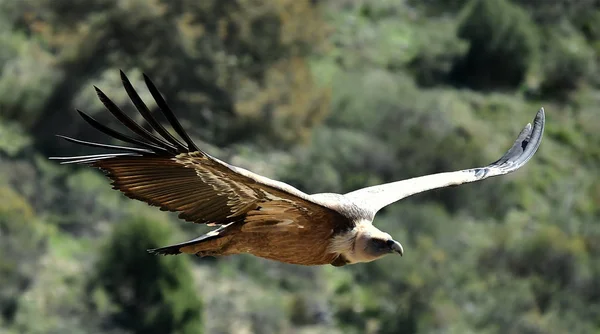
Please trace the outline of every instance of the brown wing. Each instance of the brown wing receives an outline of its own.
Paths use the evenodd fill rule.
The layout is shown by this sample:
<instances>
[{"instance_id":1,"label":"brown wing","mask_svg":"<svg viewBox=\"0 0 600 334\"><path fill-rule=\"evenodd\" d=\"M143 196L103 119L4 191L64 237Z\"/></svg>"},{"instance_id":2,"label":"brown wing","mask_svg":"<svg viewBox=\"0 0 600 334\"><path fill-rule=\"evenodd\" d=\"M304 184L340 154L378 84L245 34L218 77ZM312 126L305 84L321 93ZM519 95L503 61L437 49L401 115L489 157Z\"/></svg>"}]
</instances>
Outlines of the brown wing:
<instances>
[{"instance_id":1,"label":"brown wing","mask_svg":"<svg viewBox=\"0 0 600 334\"><path fill-rule=\"evenodd\" d=\"M192 142L152 82L144 75L145 83L161 111L183 142L175 138L154 118L122 71L121 76L125 89L139 112L159 136L154 135L136 123L123 112L101 91L96 87L99 98L111 113L138 137L133 137L123 134L105 126L86 114L78 110L83 119L97 129L117 139L141 147L124 147L95 143L64 137L68 141L89 146L118 150L124 152L83 156L51 158L61 160L65 163L81 163L102 169L113 182L113 188L120 190L128 197L139 200L168 211L180 212L179 218L198 223L222 224L246 218L247 229L263 229L267 227L274 231L291 228L308 228L308 226L298 227L297 222L311 222L311 217L331 217L314 223L324 224L331 223L331 229L343 228L339 213L314 200L310 196L287 184L258 175L244 169L230 165L213 157L202 151Z\"/></svg>"},{"instance_id":2,"label":"brown wing","mask_svg":"<svg viewBox=\"0 0 600 334\"><path fill-rule=\"evenodd\" d=\"M104 169L113 182L113 188L122 191L126 196L143 201L151 205L160 207L163 211L180 211L179 218L198 223L223 223L229 219L236 217L256 208L262 199L261 194L254 191L241 182L228 179L212 166L209 160L199 154L185 155L181 154L179 158L157 157L148 156L140 157L120 157L100 160L90 165Z\"/></svg>"}]
</instances>

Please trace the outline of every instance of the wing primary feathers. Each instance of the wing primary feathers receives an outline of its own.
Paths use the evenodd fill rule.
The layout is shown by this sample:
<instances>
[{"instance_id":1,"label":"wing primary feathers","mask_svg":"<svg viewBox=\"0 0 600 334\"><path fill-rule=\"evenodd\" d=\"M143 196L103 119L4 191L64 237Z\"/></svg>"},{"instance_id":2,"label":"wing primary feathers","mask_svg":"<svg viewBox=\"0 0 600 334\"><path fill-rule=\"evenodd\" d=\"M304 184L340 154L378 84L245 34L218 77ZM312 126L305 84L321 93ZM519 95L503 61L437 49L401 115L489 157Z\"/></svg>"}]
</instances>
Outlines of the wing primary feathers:
<instances>
[{"instance_id":1,"label":"wing primary feathers","mask_svg":"<svg viewBox=\"0 0 600 334\"><path fill-rule=\"evenodd\" d=\"M155 100L158 106L162 111L164 115L167 119L173 128L177 133L187 144L190 151L201 151L194 143L189 136L185 131L180 123L175 116L173 112L169 107L158 90L146 74L143 74L143 77L148 88L148 89Z\"/></svg>"},{"instance_id":2,"label":"wing primary feathers","mask_svg":"<svg viewBox=\"0 0 600 334\"><path fill-rule=\"evenodd\" d=\"M105 158L109 158L121 156L136 156L136 154L132 153L107 153L109 154L104 153L106 154L102 154L88 155L83 156L61 157L49 157L50 160L71 160L78 159Z\"/></svg>"},{"instance_id":3,"label":"wing primary feathers","mask_svg":"<svg viewBox=\"0 0 600 334\"><path fill-rule=\"evenodd\" d=\"M147 75L143 75L145 83L161 111L176 133L182 138L183 142L178 139L163 126L158 121L151 113L123 71L120 71L121 80L128 95L138 111L151 127L150 131L144 128L125 113L110 99L98 87L94 86L99 99L110 113L120 122L137 136L133 136L120 132L101 123L89 115L77 109L80 116L90 125L101 132L121 141L138 146L134 147L118 146L85 141L60 135L58 137L77 144L114 150L124 150L129 156L136 155L144 155L174 156L180 153L186 153L197 151L204 154L193 142L173 113L162 96ZM89 158L85 156L65 158L63 163L79 163L90 162L121 156L116 154L110 154L105 156ZM153 129L157 134L151 133Z\"/></svg>"},{"instance_id":4,"label":"wing primary feathers","mask_svg":"<svg viewBox=\"0 0 600 334\"><path fill-rule=\"evenodd\" d=\"M532 128L530 123L528 123L519 134L512 147L501 157L496 161L490 164L490 166L500 165L508 161L512 158L517 157L523 153L523 144L527 139L530 136Z\"/></svg>"},{"instance_id":5,"label":"wing primary feathers","mask_svg":"<svg viewBox=\"0 0 600 334\"><path fill-rule=\"evenodd\" d=\"M98 130L108 135L125 142L141 146L151 150L172 154L177 152L174 147L168 149L145 142L139 140L119 132L100 123L92 117L78 109L76 109L80 116L88 123Z\"/></svg>"},{"instance_id":6,"label":"wing primary feathers","mask_svg":"<svg viewBox=\"0 0 600 334\"><path fill-rule=\"evenodd\" d=\"M159 145L163 145L175 149L171 144L161 140L142 127L134 121L128 116L111 100L101 91L98 87L94 86L97 94L100 100L108 110L114 116L124 125L132 131L141 137L155 144Z\"/></svg>"},{"instance_id":7,"label":"wing primary feathers","mask_svg":"<svg viewBox=\"0 0 600 334\"><path fill-rule=\"evenodd\" d=\"M153 154L154 152L150 150L146 149L130 147L119 146L92 142L85 141L61 135L55 135L57 136L71 142L92 147L106 148L109 149L129 151L135 153L149 154Z\"/></svg>"},{"instance_id":8,"label":"wing primary feathers","mask_svg":"<svg viewBox=\"0 0 600 334\"><path fill-rule=\"evenodd\" d=\"M133 86L127 77L121 69L120 74L123 85L128 95L133 103L136 107L139 112L155 131L159 134L176 148L181 151L187 151L187 148L178 140L167 131L153 116L146 105L142 100L133 87Z\"/></svg>"},{"instance_id":9,"label":"wing primary feathers","mask_svg":"<svg viewBox=\"0 0 600 334\"><path fill-rule=\"evenodd\" d=\"M537 150L541 144L541 142L545 125L545 113L544 108L541 108L536 115L533 122L534 126L532 131L528 137L526 145L523 153L518 162L521 165L525 164L534 154Z\"/></svg>"},{"instance_id":10,"label":"wing primary feathers","mask_svg":"<svg viewBox=\"0 0 600 334\"><path fill-rule=\"evenodd\" d=\"M500 159L485 168L498 168L508 173L520 168L522 166L532 157L540 146L545 124L544 120L545 114L543 107L538 112L533 122L534 126L532 127L531 123L528 123L520 133L513 145Z\"/></svg>"},{"instance_id":11,"label":"wing primary feathers","mask_svg":"<svg viewBox=\"0 0 600 334\"><path fill-rule=\"evenodd\" d=\"M100 156L93 158L71 157L74 160L64 161L59 164L91 164L99 161L102 160L113 158L121 156L126 156L130 157L135 156L143 156L140 154L127 153L125 154L117 154Z\"/></svg>"}]
</instances>

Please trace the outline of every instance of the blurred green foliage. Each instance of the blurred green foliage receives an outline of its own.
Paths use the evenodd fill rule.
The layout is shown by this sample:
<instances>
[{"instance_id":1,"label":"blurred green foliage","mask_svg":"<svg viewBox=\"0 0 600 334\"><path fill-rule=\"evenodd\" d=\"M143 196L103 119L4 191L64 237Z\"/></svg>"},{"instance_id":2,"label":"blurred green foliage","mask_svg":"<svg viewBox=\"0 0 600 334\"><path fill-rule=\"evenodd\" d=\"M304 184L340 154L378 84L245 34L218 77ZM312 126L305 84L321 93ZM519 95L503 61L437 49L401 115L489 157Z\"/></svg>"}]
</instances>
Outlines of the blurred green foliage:
<instances>
[{"instance_id":1,"label":"blurred green foliage","mask_svg":"<svg viewBox=\"0 0 600 334\"><path fill-rule=\"evenodd\" d=\"M584 35L565 23L563 29L555 28L547 32L546 38L552 42L547 44L547 52L552 55L549 61L541 66L544 74L544 78L540 88L543 95L558 98L564 98L566 93L570 93L584 83L586 79L591 79L595 73L596 59L595 52L585 39Z\"/></svg>"},{"instance_id":2,"label":"blurred green foliage","mask_svg":"<svg viewBox=\"0 0 600 334\"><path fill-rule=\"evenodd\" d=\"M95 276L91 283L92 289L100 287L107 296L109 301L115 304L115 310L111 317L116 324L135 333L202 333L202 304L194 292L188 259L181 257L170 259L151 255L144 252L131 252L131 248L142 249L156 248L169 242L169 228L162 222L140 218L120 223L115 229L107 244L103 247Z\"/></svg>"},{"instance_id":3,"label":"blurred green foliage","mask_svg":"<svg viewBox=\"0 0 600 334\"><path fill-rule=\"evenodd\" d=\"M33 210L26 200L10 188L0 185L0 232L0 249L3 258L0 264L0 317L7 321L11 321L16 314L19 294L26 290L35 278L38 257L45 247L44 239L45 239L44 226L38 220Z\"/></svg>"},{"instance_id":4,"label":"blurred green foliage","mask_svg":"<svg viewBox=\"0 0 600 334\"><path fill-rule=\"evenodd\" d=\"M168 1L164 0L0 1L0 295L0 333L130 333L134 332L291 333L594 333L600 331L600 172L600 82L597 75L600 49L600 11L593 0L536 2L520 0L423 1L297 0ZM290 266L245 255L213 259L149 256L144 250L204 233L208 228L178 221L175 216L121 196L100 172L77 166L62 166L46 159L50 155L74 155L84 151L53 137L56 133L105 142L102 134L91 130L72 111L78 107L110 125L118 126L96 98L91 84L97 85L127 111L132 109L119 80L118 69L123 69L153 109L140 73L149 74L198 144L216 156L259 173L288 182L308 192L346 192L365 186L426 174L483 165L498 158L541 105L547 109L547 130L540 150L523 170L505 177L416 195L380 211L374 223L403 243L406 256L340 268Z\"/></svg>"},{"instance_id":5,"label":"blurred green foliage","mask_svg":"<svg viewBox=\"0 0 600 334\"><path fill-rule=\"evenodd\" d=\"M521 8L505 0L473 0L466 10L465 16L458 29L458 37L469 41L469 50L463 59L457 63L452 75L456 81L478 89L503 88L513 88L519 85L525 77L538 51L538 34L535 26L528 13Z\"/></svg>"}]
</instances>

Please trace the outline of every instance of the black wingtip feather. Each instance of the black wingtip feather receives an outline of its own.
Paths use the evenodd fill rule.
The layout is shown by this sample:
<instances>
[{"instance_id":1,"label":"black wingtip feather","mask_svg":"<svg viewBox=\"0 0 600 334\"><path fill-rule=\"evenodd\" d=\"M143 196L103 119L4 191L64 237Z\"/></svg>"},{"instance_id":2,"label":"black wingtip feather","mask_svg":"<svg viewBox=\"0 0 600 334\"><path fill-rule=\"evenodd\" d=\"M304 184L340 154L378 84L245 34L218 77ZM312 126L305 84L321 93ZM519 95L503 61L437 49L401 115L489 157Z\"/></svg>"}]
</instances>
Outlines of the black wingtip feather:
<instances>
[{"instance_id":1,"label":"black wingtip feather","mask_svg":"<svg viewBox=\"0 0 600 334\"><path fill-rule=\"evenodd\" d=\"M536 114L533 123L528 123L519 134L512 147L499 159L495 162L489 165L489 167L499 167L506 170L508 172L518 169L531 159L539 147L541 143L545 125L545 113L542 107Z\"/></svg>"},{"instance_id":2,"label":"black wingtip feather","mask_svg":"<svg viewBox=\"0 0 600 334\"><path fill-rule=\"evenodd\" d=\"M171 150L168 148L161 147L150 143L141 141L137 139L121 133L100 123L92 117L80 110L76 109L79 115L89 124L93 127L101 132L106 134L114 138L131 144L138 145L151 150L168 154L171 154L177 151Z\"/></svg>"},{"instance_id":3,"label":"black wingtip feather","mask_svg":"<svg viewBox=\"0 0 600 334\"><path fill-rule=\"evenodd\" d=\"M520 156L523 152L528 142L528 138L530 137L532 128L531 123L528 123L521 131L514 142L512 147L499 159L492 164L501 164L513 158Z\"/></svg>"},{"instance_id":4,"label":"black wingtip feather","mask_svg":"<svg viewBox=\"0 0 600 334\"><path fill-rule=\"evenodd\" d=\"M158 106L162 111L165 116L173 128L177 133L186 143L190 151L200 151L200 150L191 139L185 131L180 123L156 87L147 75L143 74L144 81L148 89L155 100Z\"/></svg>"},{"instance_id":5,"label":"black wingtip feather","mask_svg":"<svg viewBox=\"0 0 600 334\"><path fill-rule=\"evenodd\" d=\"M120 75L122 83L128 95L135 106L144 119L149 123L152 128L175 148L181 151L187 151L187 148L178 140L169 133L152 115L150 111L146 105L142 100L135 90L132 84L123 71L120 71Z\"/></svg>"},{"instance_id":6,"label":"black wingtip feather","mask_svg":"<svg viewBox=\"0 0 600 334\"><path fill-rule=\"evenodd\" d=\"M134 121L128 116L103 92L95 86L94 87L100 100L104 105L108 111L124 125L133 132L148 141L155 144L169 147L171 145L153 135Z\"/></svg>"},{"instance_id":7,"label":"black wingtip feather","mask_svg":"<svg viewBox=\"0 0 600 334\"><path fill-rule=\"evenodd\" d=\"M128 95L138 111L158 136L145 129L128 116L97 86L93 86L99 99L112 115L139 138L125 134L102 124L90 116L78 109L78 114L89 124L96 129L116 139L140 147L129 147L112 145L86 141L60 135L58 137L77 144L113 150L120 150L126 153L117 153L101 155L94 157L87 156L71 157L63 159L62 163L87 163L124 155L134 156L147 155L165 155L172 156L182 152L201 151L186 133L158 90L147 75L143 74L144 81L159 108L176 133L183 139L184 144L162 126L156 119L142 100L123 71L119 70L123 85Z\"/></svg>"},{"instance_id":8,"label":"black wingtip feather","mask_svg":"<svg viewBox=\"0 0 600 334\"><path fill-rule=\"evenodd\" d=\"M514 162L520 166L521 166L527 162L536 152L541 144L542 139L545 126L545 112L543 106L537 113L535 118L533 122L534 126L526 140L528 141L524 148L523 154Z\"/></svg>"},{"instance_id":9,"label":"black wingtip feather","mask_svg":"<svg viewBox=\"0 0 600 334\"><path fill-rule=\"evenodd\" d=\"M85 159L90 159L94 158L99 159L109 158L117 156L139 156L139 154L129 153L106 153L104 154L98 154L81 156L61 157L50 157L47 159L52 160L66 160Z\"/></svg>"},{"instance_id":10,"label":"black wingtip feather","mask_svg":"<svg viewBox=\"0 0 600 334\"><path fill-rule=\"evenodd\" d=\"M151 150L139 148L130 147L126 147L113 145L90 142L77 139L61 135L55 135L63 139L74 143L92 147L104 148L109 149L129 151L135 153L144 153L148 154L148 153L152 154L153 152Z\"/></svg>"}]
</instances>

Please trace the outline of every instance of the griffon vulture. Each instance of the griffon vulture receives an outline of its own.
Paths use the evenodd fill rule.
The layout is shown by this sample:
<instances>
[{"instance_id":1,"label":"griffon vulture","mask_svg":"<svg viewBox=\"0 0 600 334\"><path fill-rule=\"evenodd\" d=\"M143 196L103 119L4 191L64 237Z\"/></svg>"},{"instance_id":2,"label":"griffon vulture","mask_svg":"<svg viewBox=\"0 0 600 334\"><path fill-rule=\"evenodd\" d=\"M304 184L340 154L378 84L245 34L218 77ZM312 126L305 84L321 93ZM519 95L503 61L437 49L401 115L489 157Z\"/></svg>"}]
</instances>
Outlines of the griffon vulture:
<instances>
[{"instance_id":1,"label":"griffon vulture","mask_svg":"<svg viewBox=\"0 0 600 334\"><path fill-rule=\"evenodd\" d=\"M81 117L94 128L112 137L138 147L125 147L89 142L62 136L66 140L79 144L122 152L70 157L54 157L65 163L85 164L103 170L112 181L112 186L130 198L143 201L164 211L179 212L180 218L194 223L216 225L216 229L193 240L147 251L156 254L195 254L199 256L216 256L247 253L264 258L298 265L319 265L330 264L336 266L372 261L392 253L403 254L403 245L372 224L375 214L382 208L408 196L433 189L477 181L513 172L523 166L534 154L539 147L544 129L545 117L543 108L538 111L533 123L525 126L510 149L498 160L484 167L428 175L364 188L345 194L323 193L309 195L289 185L229 164L204 152L193 143L153 83L144 75L145 82L158 107L180 139L178 139L157 121L125 75L121 72L122 83L133 104L155 133L150 132L132 120L100 90L96 88L97 95L108 111L136 136L123 134L100 123L88 115L78 110Z\"/></svg>"}]
</instances>

